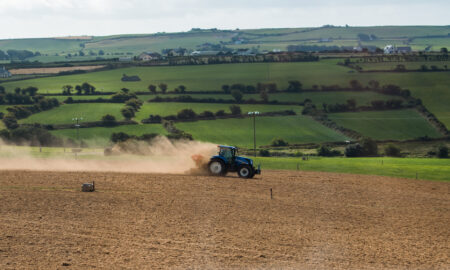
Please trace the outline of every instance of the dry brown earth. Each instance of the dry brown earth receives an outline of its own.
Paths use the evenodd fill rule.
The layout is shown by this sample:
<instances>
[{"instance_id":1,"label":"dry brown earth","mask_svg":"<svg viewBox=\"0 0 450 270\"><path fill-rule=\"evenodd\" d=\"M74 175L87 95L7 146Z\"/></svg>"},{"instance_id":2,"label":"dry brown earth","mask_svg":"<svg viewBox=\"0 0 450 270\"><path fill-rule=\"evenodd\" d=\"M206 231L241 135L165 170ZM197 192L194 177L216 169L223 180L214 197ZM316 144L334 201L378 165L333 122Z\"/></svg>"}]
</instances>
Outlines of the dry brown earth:
<instances>
[{"instance_id":1,"label":"dry brown earth","mask_svg":"<svg viewBox=\"0 0 450 270\"><path fill-rule=\"evenodd\" d=\"M201 176L150 174L0 171L0 269L155 269L162 268L183 269L190 268L213 269L217 268L328 269L450 269L450 183L328 173L269 171L253 180L244 180L234 177L220 178ZM94 180L98 190L93 193L80 193L81 183ZM273 189L274 198L270 199L269 188Z\"/></svg>"},{"instance_id":2,"label":"dry brown earth","mask_svg":"<svg viewBox=\"0 0 450 270\"><path fill-rule=\"evenodd\" d=\"M64 72L80 70L89 71L103 68L105 66L103 65L96 65L92 66L82 66L66 67L62 67L40 68L32 68L12 69L8 71L10 71L12 75L20 75L41 74L57 74L60 72Z\"/></svg>"}]
</instances>

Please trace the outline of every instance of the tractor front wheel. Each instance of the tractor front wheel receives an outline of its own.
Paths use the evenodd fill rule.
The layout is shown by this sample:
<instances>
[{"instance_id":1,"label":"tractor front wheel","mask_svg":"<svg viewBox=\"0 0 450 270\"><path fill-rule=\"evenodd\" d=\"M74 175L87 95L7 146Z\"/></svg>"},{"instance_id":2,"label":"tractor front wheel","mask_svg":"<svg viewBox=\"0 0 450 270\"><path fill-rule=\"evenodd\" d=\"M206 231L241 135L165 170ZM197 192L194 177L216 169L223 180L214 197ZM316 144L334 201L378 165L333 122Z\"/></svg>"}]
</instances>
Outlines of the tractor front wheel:
<instances>
[{"instance_id":1,"label":"tractor front wheel","mask_svg":"<svg viewBox=\"0 0 450 270\"><path fill-rule=\"evenodd\" d=\"M223 161L218 159L214 159L209 162L208 167L210 174L215 175L225 175L227 172L225 165Z\"/></svg>"},{"instance_id":2,"label":"tractor front wheel","mask_svg":"<svg viewBox=\"0 0 450 270\"><path fill-rule=\"evenodd\" d=\"M239 167L238 172L239 177L244 178L252 178L254 175L254 173L251 167L247 165L242 165L244 166Z\"/></svg>"}]
</instances>

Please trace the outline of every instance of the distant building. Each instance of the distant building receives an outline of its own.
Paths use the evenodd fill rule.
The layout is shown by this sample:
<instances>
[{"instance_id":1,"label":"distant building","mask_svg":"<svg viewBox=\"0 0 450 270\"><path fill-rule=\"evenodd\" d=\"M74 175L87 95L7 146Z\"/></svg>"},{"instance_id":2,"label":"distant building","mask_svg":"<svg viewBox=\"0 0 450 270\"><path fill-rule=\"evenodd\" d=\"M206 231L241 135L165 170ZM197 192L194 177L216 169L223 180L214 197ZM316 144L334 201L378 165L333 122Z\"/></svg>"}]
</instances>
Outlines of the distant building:
<instances>
[{"instance_id":1,"label":"distant building","mask_svg":"<svg viewBox=\"0 0 450 270\"><path fill-rule=\"evenodd\" d=\"M194 56L206 56L211 55L209 56L216 55L217 55L221 52L219 51L194 51L189 55Z\"/></svg>"},{"instance_id":2,"label":"distant building","mask_svg":"<svg viewBox=\"0 0 450 270\"><path fill-rule=\"evenodd\" d=\"M119 60L121 62L129 62L133 60L133 58L131 57L120 57Z\"/></svg>"},{"instance_id":3,"label":"distant building","mask_svg":"<svg viewBox=\"0 0 450 270\"><path fill-rule=\"evenodd\" d=\"M139 60L142 61L146 61L157 60L161 59L161 55L158 53L142 52L138 57Z\"/></svg>"},{"instance_id":4,"label":"distant building","mask_svg":"<svg viewBox=\"0 0 450 270\"><path fill-rule=\"evenodd\" d=\"M3 66L2 70L1 68L0 71L0 78L8 78L12 76L10 72Z\"/></svg>"},{"instance_id":5,"label":"distant building","mask_svg":"<svg viewBox=\"0 0 450 270\"><path fill-rule=\"evenodd\" d=\"M397 47L397 53L408 53L412 52L412 50L410 46L404 46L402 47Z\"/></svg>"},{"instance_id":6,"label":"distant building","mask_svg":"<svg viewBox=\"0 0 450 270\"><path fill-rule=\"evenodd\" d=\"M412 48L409 46L395 47L397 46L391 45L387 45L386 47L385 45L384 52L386 54L403 53L408 53L412 52Z\"/></svg>"},{"instance_id":7,"label":"distant building","mask_svg":"<svg viewBox=\"0 0 450 270\"><path fill-rule=\"evenodd\" d=\"M256 55L255 54L252 49L239 49L235 51L234 54L242 56Z\"/></svg>"}]
</instances>

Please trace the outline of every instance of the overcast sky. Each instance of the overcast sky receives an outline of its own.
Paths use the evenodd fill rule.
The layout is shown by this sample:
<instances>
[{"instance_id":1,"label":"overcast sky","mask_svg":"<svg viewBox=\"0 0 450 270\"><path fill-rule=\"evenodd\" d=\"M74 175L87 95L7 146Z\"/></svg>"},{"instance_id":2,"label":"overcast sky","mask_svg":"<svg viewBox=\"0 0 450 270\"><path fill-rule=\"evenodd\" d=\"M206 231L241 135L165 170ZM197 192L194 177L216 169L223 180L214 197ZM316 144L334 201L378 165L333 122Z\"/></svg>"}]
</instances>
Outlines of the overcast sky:
<instances>
[{"instance_id":1,"label":"overcast sky","mask_svg":"<svg viewBox=\"0 0 450 270\"><path fill-rule=\"evenodd\" d=\"M321 26L326 24L359 26L380 25L450 25L450 0L379 0L371 1L357 0L278 0L274 1L264 0L148 0L0 0L0 39L30 37L47 37L77 35L100 35L186 31L194 27L205 28L236 29Z\"/></svg>"}]
</instances>

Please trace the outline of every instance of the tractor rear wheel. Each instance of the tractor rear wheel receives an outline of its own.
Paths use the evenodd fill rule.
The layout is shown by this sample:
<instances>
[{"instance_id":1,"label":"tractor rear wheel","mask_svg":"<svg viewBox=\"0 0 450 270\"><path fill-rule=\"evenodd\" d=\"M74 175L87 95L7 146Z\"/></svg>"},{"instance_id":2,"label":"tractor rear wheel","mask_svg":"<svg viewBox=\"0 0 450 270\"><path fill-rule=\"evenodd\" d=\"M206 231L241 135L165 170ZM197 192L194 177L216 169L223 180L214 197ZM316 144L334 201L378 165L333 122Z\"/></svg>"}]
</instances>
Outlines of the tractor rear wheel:
<instances>
[{"instance_id":1,"label":"tractor rear wheel","mask_svg":"<svg viewBox=\"0 0 450 270\"><path fill-rule=\"evenodd\" d=\"M238 172L239 177L244 178L252 178L254 175L254 173L251 167L247 165L244 165L239 167Z\"/></svg>"},{"instance_id":2,"label":"tractor rear wheel","mask_svg":"<svg viewBox=\"0 0 450 270\"><path fill-rule=\"evenodd\" d=\"M227 172L226 167L223 161L219 159L214 159L209 162L208 167L210 174L215 175L225 175Z\"/></svg>"}]
</instances>

